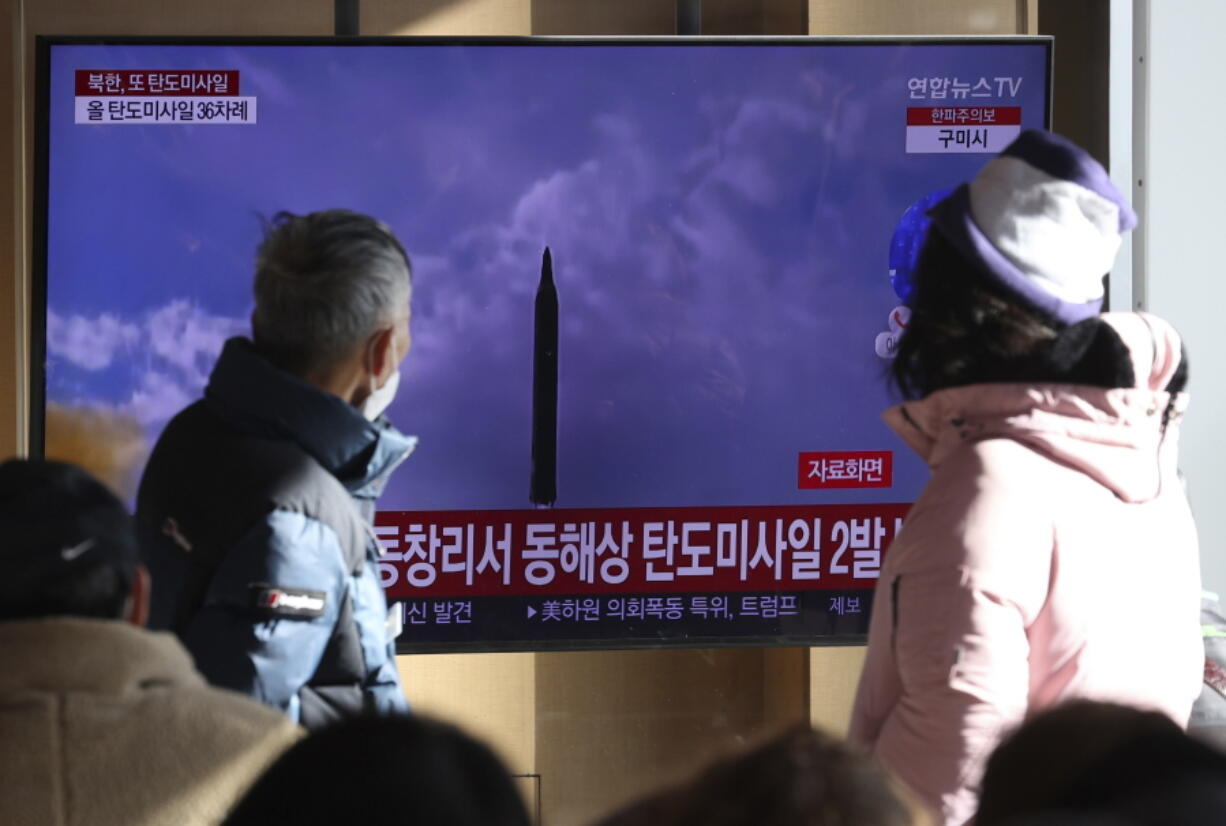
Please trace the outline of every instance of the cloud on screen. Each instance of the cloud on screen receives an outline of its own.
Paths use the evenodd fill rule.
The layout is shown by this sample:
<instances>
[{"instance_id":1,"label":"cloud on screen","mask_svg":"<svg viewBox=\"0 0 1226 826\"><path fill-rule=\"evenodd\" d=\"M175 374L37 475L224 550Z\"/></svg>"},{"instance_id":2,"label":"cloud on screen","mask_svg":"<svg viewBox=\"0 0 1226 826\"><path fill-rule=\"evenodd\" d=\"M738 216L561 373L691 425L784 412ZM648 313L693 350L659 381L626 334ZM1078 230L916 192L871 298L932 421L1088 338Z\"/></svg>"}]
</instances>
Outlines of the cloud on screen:
<instances>
[{"instance_id":1,"label":"cloud on screen","mask_svg":"<svg viewBox=\"0 0 1226 826\"><path fill-rule=\"evenodd\" d=\"M61 358L79 368L90 371L102 370L112 365L117 354L130 350L141 340L141 330L137 325L125 322L113 314L105 313L91 319L78 315L64 317L50 310L47 317L47 348L51 356Z\"/></svg>"},{"instance_id":2,"label":"cloud on screen","mask_svg":"<svg viewBox=\"0 0 1226 826\"><path fill-rule=\"evenodd\" d=\"M807 153L825 152L829 141L820 120L799 103L762 98L712 104L712 128L679 159L645 123L621 114L602 114L591 121L591 149L582 160L536 177L507 208L504 219L457 233L444 249L415 254L420 287L415 295L414 350L406 367L405 401L392 415L424 439L414 466L422 487L410 491L393 480L393 499L487 506L518 501L528 457L533 302L542 248L552 246L561 308L560 456L571 465L571 481L592 490L567 489L587 502L606 502L633 486L655 501L677 501L676 486L690 483L667 467L684 454L710 456L713 447L736 441L737 424L795 396L786 384L811 373L814 359L839 359L841 354L797 345L831 323L822 292L842 253L816 254L821 204L806 204L804 195L821 188L822 165L797 161ZM458 450L472 450L472 461L455 458ZM482 482L472 474L480 462Z\"/></svg>"},{"instance_id":3,"label":"cloud on screen","mask_svg":"<svg viewBox=\"0 0 1226 826\"><path fill-rule=\"evenodd\" d=\"M248 323L243 319L211 314L187 300L177 299L133 319L122 319L108 312L92 317L76 315L66 318L48 310L48 340L49 370L57 376L67 366L87 373L74 383L78 391L69 395L48 391L54 402L130 416L147 427L159 427L202 394L210 370L227 338L244 333ZM119 379L106 375L89 376L109 368L119 368Z\"/></svg>"},{"instance_id":4,"label":"cloud on screen","mask_svg":"<svg viewBox=\"0 0 1226 826\"><path fill-rule=\"evenodd\" d=\"M832 272L866 242L839 224L860 207L861 190L844 181L838 196L821 196L846 165L832 146L856 146L854 119L835 137L828 116L816 116L810 103L785 96L708 101L700 123L681 142L648 111L608 112L590 117L582 128L585 151L566 164L533 169L497 209L447 228L434 245L410 245L415 275L413 341L400 396L389 412L398 425L423 437L422 449L389 490L390 507L514 506L525 498L531 406L532 310L543 247L552 246L561 306L560 446L570 503L617 504L631 491L645 502L734 500L735 481L715 492L717 455L746 445L743 426L798 400L797 376L812 375L814 360L842 361L839 348L803 345L832 323ZM180 409L199 397L225 338L247 331L246 319L212 313L182 297L132 317L110 314L48 318L49 354L83 374L56 387L56 400L127 412L154 433ZM757 435L747 451L768 458L768 443L796 438L783 431ZM412 213L393 219L396 225L413 226ZM88 376L109 367L107 381ZM679 462L689 462L690 473L676 473ZM231 291L246 294L245 279Z\"/></svg>"},{"instance_id":5,"label":"cloud on screen","mask_svg":"<svg viewBox=\"0 0 1226 826\"><path fill-rule=\"evenodd\" d=\"M190 384L202 387L226 339L245 332L248 326L245 320L208 314L186 300L176 300L148 315L145 326L148 342L154 356L165 362Z\"/></svg>"}]
</instances>

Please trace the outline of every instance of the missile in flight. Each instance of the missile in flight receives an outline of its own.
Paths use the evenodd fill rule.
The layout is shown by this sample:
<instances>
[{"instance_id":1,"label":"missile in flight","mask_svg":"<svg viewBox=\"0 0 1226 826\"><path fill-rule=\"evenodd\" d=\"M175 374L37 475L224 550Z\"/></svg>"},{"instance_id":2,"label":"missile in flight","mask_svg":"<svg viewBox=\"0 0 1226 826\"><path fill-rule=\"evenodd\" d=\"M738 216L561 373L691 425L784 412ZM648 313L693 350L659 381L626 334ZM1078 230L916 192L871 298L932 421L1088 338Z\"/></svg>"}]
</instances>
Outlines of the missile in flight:
<instances>
[{"instance_id":1,"label":"missile in flight","mask_svg":"<svg viewBox=\"0 0 1226 826\"><path fill-rule=\"evenodd\" d=\"M534 342L530 501L539 508L551 507L556 500L558 355L558 342L559 336L557 291L553 279L551 251L547 246L543 254L541 274L535 299Z\"/></svg>"}]
</instances>

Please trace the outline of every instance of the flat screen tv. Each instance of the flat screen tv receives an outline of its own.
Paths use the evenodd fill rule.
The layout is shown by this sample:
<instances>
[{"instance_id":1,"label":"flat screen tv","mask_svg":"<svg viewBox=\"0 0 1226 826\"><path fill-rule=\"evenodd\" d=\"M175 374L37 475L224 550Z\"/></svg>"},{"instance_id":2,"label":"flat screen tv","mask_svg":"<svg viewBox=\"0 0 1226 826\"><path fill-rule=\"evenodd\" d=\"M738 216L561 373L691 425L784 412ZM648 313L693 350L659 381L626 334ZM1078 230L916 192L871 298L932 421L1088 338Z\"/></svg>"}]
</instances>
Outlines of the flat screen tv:
<instances>
[{"instance_id":1,"label":"flat screen tv","mask_svg":"<svg viewBox=\"0 0 1226 826\"><path fill-rule=\"evenodd\" d=\"M885 376L894 343L908 321L904 304L927 205L974 172L1023 128L1049 124L1050 39L377 39L50 39L39 41L34 447L109 453L119 472L135 479L150 445L174 413L201 395L223 341L248 332L259 216L345 207L378 216L398 234L413 259L413 344L390 418L420 444L386 489L378 519L384 586L401 608L401 651L731 644L831 644L862 639L883 554L928 471L878 418L893 399ZM541 285L547 247L554 293Z\"/></svg>"}]
</instances>

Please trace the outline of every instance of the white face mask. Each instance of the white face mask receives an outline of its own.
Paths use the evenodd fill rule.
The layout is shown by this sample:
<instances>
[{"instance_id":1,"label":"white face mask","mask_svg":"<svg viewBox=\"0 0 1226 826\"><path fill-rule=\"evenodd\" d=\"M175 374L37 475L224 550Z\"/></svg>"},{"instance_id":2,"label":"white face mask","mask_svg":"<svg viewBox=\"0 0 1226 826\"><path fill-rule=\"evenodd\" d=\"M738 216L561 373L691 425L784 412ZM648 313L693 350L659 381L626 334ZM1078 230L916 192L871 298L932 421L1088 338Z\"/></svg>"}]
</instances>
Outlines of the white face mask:
<instances>
[{"instance_id":1,"label":"white face mask","mask_svg":"<svg viewBox=\"0 0 1226 826\"><path fill-rule=\"evenodd\" d=\"M390 406L398 391L401 375L398 367L385 382L382 387L374 388L375 377L371 376L371 392L362 404L361 411L366 419L373 422ZM394 344L393 345L393 355L395 355Z\"/></svg>"},{"instance_id":2,"label":"white face mask","mask_svg":"<svg viewBox=\"0 0 1226 826\"><path fill-rule=\"evenodd\" d=\"M390 405L396 396L401 376L398 368L380 388L372 390L371 394L366 398L362 405L362 414L370 421L377 419Z\"/></svg>"}]
</instances>

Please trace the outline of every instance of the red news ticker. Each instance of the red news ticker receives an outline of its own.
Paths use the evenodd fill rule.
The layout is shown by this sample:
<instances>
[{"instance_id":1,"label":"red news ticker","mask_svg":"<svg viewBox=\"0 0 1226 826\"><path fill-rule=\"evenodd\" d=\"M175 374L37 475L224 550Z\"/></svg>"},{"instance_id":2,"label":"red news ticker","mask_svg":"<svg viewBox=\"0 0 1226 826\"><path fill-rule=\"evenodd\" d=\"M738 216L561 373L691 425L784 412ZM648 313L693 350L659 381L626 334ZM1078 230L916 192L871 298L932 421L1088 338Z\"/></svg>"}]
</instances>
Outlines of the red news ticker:
<instances>
[{"instance_id":1,"label":"red news ticker","mask_svg":"<svg viewBox=\"0 0 1226 826\"><path fill-rule=\"evenodd\" d=\"M799 590L870 590L875 587L885 552L901 525L909 504L833 505L487 511L379 512L374 529L385 552L379 562L380 580L390 598L729 592Z\"/></svg>"},{"instance_id":2,"label":"red news ticker","mask_svg":"<svg viewBox=\"0 0 1226 826\"><path fill-rule=\"evenodd\" d=\"M944 106L940 107L907 107L907 126L992 125L1021 125L1021 107L1012 106L1004 107L978 106Z\"/></svg>"},{"instance_id":3,"label":"red news ticker","mask_svg":"<svg viewBox=\"0 0 1226 826\"><path fill-rule=\"evenodd\" d=\"M75 71L75 94L79 97L114 96L168 96L181 97L204 96L237 96L239 92L239 70L175 70L171 69L119 70L84 69Z\"/></svg>"},{"instance_id":4,"label":"red news ticker","mask_svg":"<svg viewBox=\"0 0 1226 826\"><path fill-rule=\"evenodd\" d=\"M832 452L800 452L798 460L798 488L808 490L883 488L892 487L892 451L836 451Z\"/></svg>"}]
</instances>

